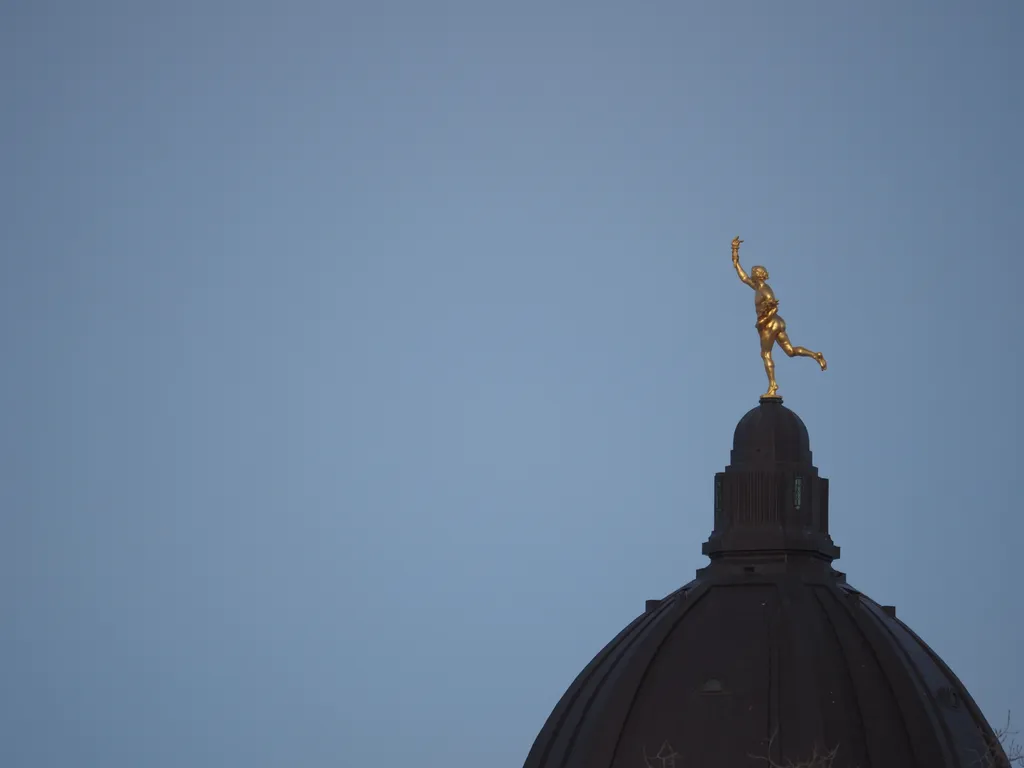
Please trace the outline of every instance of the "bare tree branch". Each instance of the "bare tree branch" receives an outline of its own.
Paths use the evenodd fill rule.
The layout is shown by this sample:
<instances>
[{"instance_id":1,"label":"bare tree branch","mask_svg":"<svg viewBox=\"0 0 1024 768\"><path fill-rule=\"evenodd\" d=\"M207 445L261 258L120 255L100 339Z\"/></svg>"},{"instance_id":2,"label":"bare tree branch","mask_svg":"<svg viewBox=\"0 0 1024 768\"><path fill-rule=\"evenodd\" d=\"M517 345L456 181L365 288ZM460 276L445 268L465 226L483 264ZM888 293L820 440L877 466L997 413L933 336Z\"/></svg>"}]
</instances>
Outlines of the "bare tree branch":
<instances>
[{"instance_id":1,"label":"bare tree branch","mask_svg":"<svg viewBox=\"0 0 1024 768\"><path fill-rule=\"evenodd\" d=\"M998 729L994 729L994 742L987 745L985 753L980 756L976 762L977 768L1024 768L1024 747L1016 741L1017 731L1011 729L1011 715L1008 711L1006 724Z\"/></svg>"},{"instance_id":2,"label":"bare tree branch","mask_svg":"<svg viewBox=\"0 0 1024 768\"><path fill-rule=\"evenodd\" d=\"M814 747L811 757L806 760L795 762L788 760L784 763L778 763L770 757L775 739L777 735L777 730L768 741L768 756L754 755L747 755L753 759L765 761L770 768L831 768L837 754L839 746L838 744L830 750L822 752L817 746Z\"/></svg>"},{"instance_id":3,"label":"bare tree branch","mask_svg":"<svg viewBox=\"0 0 1024 768\"><path fill-rule=\"evenodd\" d=\"M979 755L974 765L978 768L1024 768L1024 746L1015 739L1019 732L1012 729L1010 713L1008 713L1006 723L1000 728L993 730L994 738L987 746L983 754ZM771 754L778 732L776 731L768 742L768 755L747 755L752 759L766 762L769 768L831 768L838 752L838 745L827 751L821 751L816 745L809 758L795 762L790 760L780 763L771 758Z\"/></svg>"}]
</instances>

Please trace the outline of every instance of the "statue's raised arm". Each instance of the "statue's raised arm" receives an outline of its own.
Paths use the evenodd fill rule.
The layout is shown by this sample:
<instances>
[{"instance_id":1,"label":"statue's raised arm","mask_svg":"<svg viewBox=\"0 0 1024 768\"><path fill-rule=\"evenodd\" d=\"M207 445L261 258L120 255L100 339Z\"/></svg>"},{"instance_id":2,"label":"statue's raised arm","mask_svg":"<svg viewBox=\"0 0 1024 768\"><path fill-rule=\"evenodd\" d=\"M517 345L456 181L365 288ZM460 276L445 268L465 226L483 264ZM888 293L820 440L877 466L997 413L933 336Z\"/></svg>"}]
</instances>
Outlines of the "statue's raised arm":
<instances>
[{"instance_id":1,"label":"statue's raised arm","mask_svg":"<svg viewBox=\"0 0 1024 768\"><path fill-rule=\"evenodd\" d=\"M737 235L732 242L732 261L735 269L741 281L755 290L756 288L754 283L740 265L739 258L739 245L743 242Z\"/></svg>"}]
</instances>

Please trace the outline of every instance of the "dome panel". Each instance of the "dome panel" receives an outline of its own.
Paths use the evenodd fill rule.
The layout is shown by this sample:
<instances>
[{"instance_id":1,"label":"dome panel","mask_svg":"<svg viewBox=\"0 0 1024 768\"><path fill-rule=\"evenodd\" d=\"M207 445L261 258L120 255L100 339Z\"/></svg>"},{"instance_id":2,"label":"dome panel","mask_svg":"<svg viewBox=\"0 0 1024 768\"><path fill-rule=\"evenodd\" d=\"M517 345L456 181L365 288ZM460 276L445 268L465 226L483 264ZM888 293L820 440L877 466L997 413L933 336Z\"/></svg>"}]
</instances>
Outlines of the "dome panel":
<instances>
[{"instance_id":1,"label":"dome panel","mask_svg":"<svg viewBox=\"0 0 1024 768\"><path fill-rule=\"evenodd\" d=\"M818 586L813 589L817 601L823 610L834 642L829 649L837 654L830 657L841 662L831 669L832 679L827 671L822 679L831 683L830 690L845 689L844 698L852 697L857 716L846 721L852 725L844 740L841 728L831 728L823 737L828 744L839 745L843 753L853 749L862 753L866 765L917 765L907 735L908 729L891 684L869 640L858 628L852 612L859 609L860 594L855 592Z\"/></svg>"},{"instance_id":2,"label":"dome panel","mask_svg":"<svg viewBox=\"0 0 1024 768\"><path fill-rule=\"evenodd\" d=\"M812 588L789 593L784 604L777 635L773 640L784 652L779 654L777 673L779 727L773 747L773 759L782 753L797 753L809 758L815 745L821 750L837 748L837 760L863 766L868 765L864 743L864 726L848 663L839 663L845 656L825 609Z\"/></svg>"},{"instance_id":3,"label":"dome panel","mask_svg":"<svg viewBox=\"0 0 1024 768\"><path fill-rule=\"evenodd\" d=\"M641 765L644 755L652 755L664 745L668 745L682 765L707 765L725 759L728 764L764 747L751 737L768 718L769 680L765 672L769 667L768 617L777 609L777 592L770 584L755 588L738 590L715 586L696 600L652 657L629 711L612 765L618 768ZM734 735L715 744L702 736L719 730L718 723L725 721L734 723Z\"/></svg>"},{"instance_id":4,"label":"dome panel","mask_svg":"<svg viewBox=\"0 0 1024 768\"><path fill-rule=\"evenodd\" d=\"M905 656L905 660L913 672L920 696L931 704L930 709L938 719L947 739L949 748L955 750L962 764L969 765L976 763L985 752L986 746L983 734L978 728L976 722L978 713L969 711L975 706L965 688L925 643L896 618L886 614L882 608L872 601L864 600L865 607L877 621L885 627Z\"/></svg>"},{"instance_id":5,"label":"dome panel","mask_svg":"<svg viewBox=\"0 0 1024 768\"><path fill-rule=\"evenodd\" d=\"M638 617L610 642L599 653L577 677L561 699L542 729L532 748L527 760L527 765L562 765L572 752L583 719L590 712L590 704L606 682L610 672L614 669L625 652L652 624L655 614L647 613Z\"/></svg>"}]
</instances>

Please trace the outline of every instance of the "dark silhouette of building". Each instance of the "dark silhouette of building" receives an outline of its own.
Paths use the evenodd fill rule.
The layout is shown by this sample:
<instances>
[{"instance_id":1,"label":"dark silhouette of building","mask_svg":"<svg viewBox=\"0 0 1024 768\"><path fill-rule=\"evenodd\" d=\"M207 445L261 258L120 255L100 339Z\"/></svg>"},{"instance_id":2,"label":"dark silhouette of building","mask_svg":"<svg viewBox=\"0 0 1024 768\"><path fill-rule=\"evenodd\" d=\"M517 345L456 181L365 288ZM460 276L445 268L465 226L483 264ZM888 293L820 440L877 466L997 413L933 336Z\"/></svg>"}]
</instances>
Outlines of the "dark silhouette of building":
<instances>
[{"instance_id":1,"label":"dark silhouette of building","mask_svg":"<svg viewBox=\"0 0 1024 768\"><path fill-rule=\"evenodd\" d=\"M714 531L702 549L711 561L692 582L663 599L647 601L646 610L606 646L577 677L552 712L531 749L524 768L731 768L808 763L830 754L833 768L961 768L1002 765L1005 758L988 723L958 678L929 647L896 617L895 608L879 605L849 585L831 563L840 555L828 532L828 482L813 465L807 429L801 419L778 400L764 399L736 425L730 465L714 479Z\"/></svg>"}]
</instances>

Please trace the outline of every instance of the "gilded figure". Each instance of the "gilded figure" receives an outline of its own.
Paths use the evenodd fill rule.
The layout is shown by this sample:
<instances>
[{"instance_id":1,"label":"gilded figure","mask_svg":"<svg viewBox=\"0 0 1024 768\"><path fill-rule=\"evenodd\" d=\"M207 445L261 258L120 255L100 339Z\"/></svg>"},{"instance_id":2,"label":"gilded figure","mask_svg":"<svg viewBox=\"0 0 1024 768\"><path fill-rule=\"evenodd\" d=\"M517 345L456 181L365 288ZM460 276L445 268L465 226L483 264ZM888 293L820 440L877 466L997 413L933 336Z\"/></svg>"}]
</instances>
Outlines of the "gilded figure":
<instances>
[{"instance_id":1,"label":"gilded figure","mask_svg":"<svg viewBox=\"0 0 1024 768\"><path fill-rule=\"evenodd\" d=\"M757 315L756 327L760 340L761 354L769 384L768 391L761 397L770 398L777 398L778 386L775 377L775 365L771 354L776 343L790 357L808 357L817 361L822 371L826 370L827 364L822 353L792 344L786 330L786 323L778 313L779 302L767 282L769 274L764 266L753 266L749 277L741 266L739 260L739 249L742 242L738 236L732 240L732 259L733 265L741 281L752 288L755 293L754 302Z\"/></svg>"}]
</instances>

